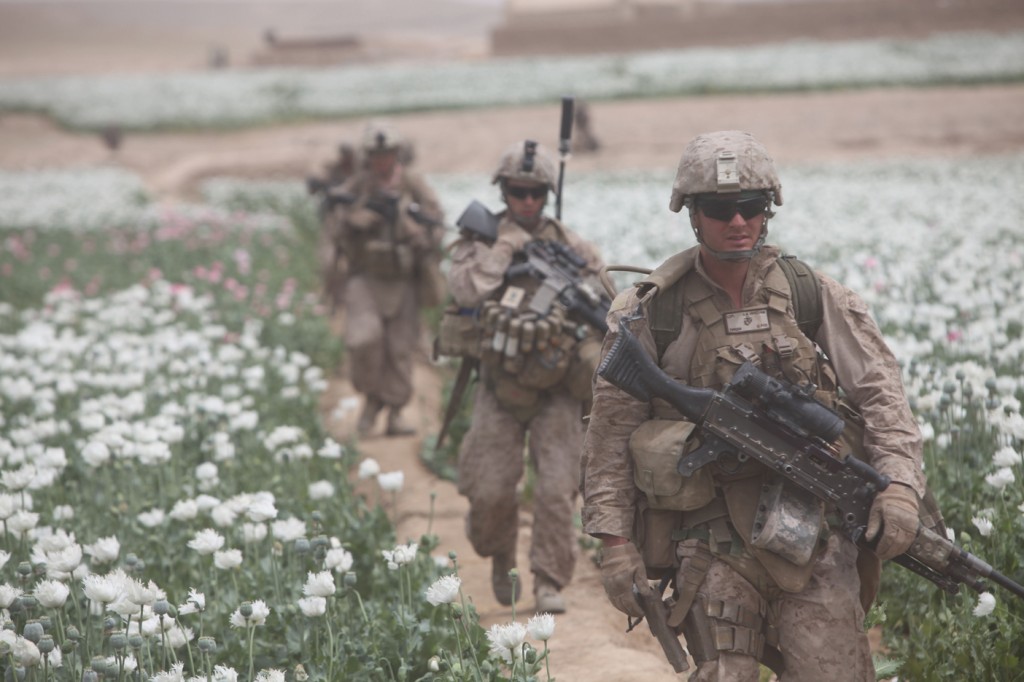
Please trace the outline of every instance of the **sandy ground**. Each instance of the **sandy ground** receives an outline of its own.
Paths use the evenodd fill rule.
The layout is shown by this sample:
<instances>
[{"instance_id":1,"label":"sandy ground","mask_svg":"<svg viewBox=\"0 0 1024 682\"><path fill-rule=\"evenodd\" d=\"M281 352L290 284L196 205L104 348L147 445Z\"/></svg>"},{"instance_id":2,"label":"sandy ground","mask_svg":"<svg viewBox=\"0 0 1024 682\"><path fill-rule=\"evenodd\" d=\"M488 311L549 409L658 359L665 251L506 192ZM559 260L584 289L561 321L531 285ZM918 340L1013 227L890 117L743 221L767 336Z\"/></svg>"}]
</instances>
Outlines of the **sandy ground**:
<instances>
[{"instance_id":1,"label":"sandy ground","mask_svg":"<svg viewBox=\"0 0 1024 682\"><path fill-rule=\"evenodd\" d=\"M964 156L1024 151L1024 84L962 88L902 89L593 103L594 131L604 144L598 154L578 154L570 161L571 172L606 169L654 169L666 173L666 197L678 156L685 141L700 131L727 128L749 129L771 149L780 163L897 157ZM117 165L139 174L157 198L189 198L202 178L219 175L265 178L301 178L331 157L338 142L354 139L365 121L356 119L205 134L128 134L116 155L107 150L96 136L67 133L38 116L0 115L0 170L10 170ZM560 618L551 644L553 673L563 682L609 682L681 679L662 658L659 647L646 631L624 634L625 619L606 603L595 566L584 554L566 594L569 612ZM441 551L457 551L467 594L474 600L485 625L509 620L513 612L492 600L488 562L476 557L463 535L466 504L452 484L430 475L418 461L419 437L366 439L359 448L379 460L385 470L404 469L407 481L394 510L400 540L415 539L427 530L432 494L435 498L432 530L441 537ZM417 165L424 172L489 171L503 148L512 141L530 136L554 146L558 121L558 104L478 111L424 113L397 117L398 126L417 144ZM142 49L153 25L145 23L132 39L119 41L117 50L106 54L83 48L69 55L67 42L54 41L54 32L33 36L25 30L17 37L23 53L13 62L1 60L0 77L14 73L64 72L77 54L83 71L117 70L127 52L164 65L166 43L153 55ZM440 419L441 377L423 352L415 374L416 397L405 414L425 434L436 433ZM338 376L323 399L325 419L339 399L353 392L343 376ZM201 36L183 41L176 60L197 59L196 47L206 44ZM530 520L523 515L519 565L526 566ZM346 422L329 424L339 438L346 438L354 425ZM520 614L532 606L528 585ZM12 7L0 4L0 17L11 17Z\"/></svg>"}]
</instances>

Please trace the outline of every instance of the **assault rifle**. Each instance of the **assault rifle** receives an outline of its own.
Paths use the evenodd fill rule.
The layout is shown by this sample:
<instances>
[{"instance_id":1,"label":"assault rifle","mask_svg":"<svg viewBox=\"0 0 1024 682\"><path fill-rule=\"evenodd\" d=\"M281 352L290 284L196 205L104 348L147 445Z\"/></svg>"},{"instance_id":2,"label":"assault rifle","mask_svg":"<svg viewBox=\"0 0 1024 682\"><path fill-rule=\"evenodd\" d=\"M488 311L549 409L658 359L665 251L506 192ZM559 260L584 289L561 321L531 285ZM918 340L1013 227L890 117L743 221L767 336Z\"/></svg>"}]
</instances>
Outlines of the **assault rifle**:
<instances>
[{"instance_id":1,"label":"assault rifle","mask_svg":"<svg viewBox=\"0 0 1024 682\"><path fill-rule=\"evenodd\" d=\"M596 373L639 400L648 401L655 397L664 400L700 429L701 447L680 460L677 471L686 478L707 464L729 457L741 462L752 458L840 512L841 532L858 546L871 548L864 537L874 496L890 484L888 477L849 454L841 456L832 444L842 432L845 424L839 415L812 398L813 387L799 387L766 375L748 362L742 365L722 392L685 386L672 378L646 353L627 325L638 317L624 318L615 341ZM928 579L950 594L957 594L960 584L983 593L986 578L1024 599L1024 587L930 528L920 524L912 546L893 561Z\"/></svg>"},{"instance_id":2,"label":"assault rifle","mask_svg":"<svg viewBox=\"0 0 1024 682\"><path fill-rule=\"evenodd\" d=\"M506 273L507 281L526 275L540 282L540 287L530 300L529 309L541 316L547 315L556 301L565 307L571 318L575 312L577 318L603 333L607 332L606 316L611 302L606 294L585 281L586 260L570 247L560 242L543 240L536 240L526 244ZM455 223L465 237L491 245L495 242L500 218L491 213L480 201L473 200Z\"/></svg>"},{"instance_id":3,"label":"assault rifle","mask_svg":"<svg viewBox=\"0 0 1024 682\"><path fill-rule=\"evenodd\" d=\"M394 224L399 215L399 199L397 195L386 194L381 196L373 197L366 201L365 207L381 216L389 226ZM324 204L330 209L337 205L350 206L357 202L358 196L330 188L326 188L324 196ZM418 223L426 227L434 227L442 225L440 221L424 212L420 204L413 202L408 205L405 212L411 218Z\"/></svg>"},{"instance_id":4,"label":"assault rifle","mask_svg":"<svg viewBox=\"0 0 1024 682\"><path fill-rule=\"evenodd\" d=\"M570 247L560 242L545 240L535 240L526 244L506 273L506 279L511 280L521 276L527 276L540 281L540 287L533 295L528 306L531 311L543 316L549 313L556 302L563 305L570 317L574 316L602 333L607 333L606 318L611 302L606 294L585 281L584 270L587 262Z\"/></svg>"}]
</instances>

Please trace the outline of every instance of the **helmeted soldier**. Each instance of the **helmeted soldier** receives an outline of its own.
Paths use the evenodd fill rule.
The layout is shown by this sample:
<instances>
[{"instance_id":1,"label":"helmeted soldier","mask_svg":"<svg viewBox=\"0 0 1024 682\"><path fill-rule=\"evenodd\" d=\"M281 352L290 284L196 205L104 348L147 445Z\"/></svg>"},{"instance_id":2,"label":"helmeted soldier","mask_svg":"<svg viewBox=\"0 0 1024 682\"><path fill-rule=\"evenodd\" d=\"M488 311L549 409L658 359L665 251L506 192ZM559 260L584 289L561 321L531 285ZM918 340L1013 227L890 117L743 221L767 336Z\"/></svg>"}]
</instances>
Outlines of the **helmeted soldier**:
<instances>
[{"instance_id":1,"label":"helmeted soldier","mask_svg":"<svg viewBox=\"0 0 1024 682\"><path fill-rule=\"evenodd\" d=\"M768 374L808 388L824 404L845 410L847 424L863 423L862 434L849 427L843 438L870 464L894 482L873 501L867 537L878 541L875 551L860 550L841 533L829 533L830 509L779 480L761 463L725 456L684 479L675 469L680 457L694 447L693 426L665 403L639 401L600 378L595 382L594 402L584 448L581 481L584 531L603 540L602 581L612 605L632 616L643 615L632 589L650 589L646 578L670 577L675 587L668 624L683 633L698 669L692 680L758 680L759 660L791 680L875 680L863 620L877 588L880 562L908 549L918 528L919 497L924 495L920 434L905 396L898 366L861 298L834 280L806 268L821 315L810 323L798 318L799 297L808 291L786 272L792 260L764 242L773 206L783 205L782 190L773 159L748 132L723 131L696 136L684 149L672 191L669 209L678 212L685 206L699 244L672 257L633 289L620 294L612 305L604 353L611 347L621 324L627 324L666 373L691 386L720 390L747 360ZM755 513L780 522L778 534L753 533Z\"/></svg>"},{"instance_id":2,"label":"helmeted soldier","mask_svg":"<svg viewBox=\"0 0 1024 682\"><path fill-rule=\"evenodd\" d=\"M465 235L452 246L448 286L458 307L476 312L481 326L479 361L480 380L474 398L471 425L461 444L458 461L458 489L471 502L466 531L478 555L492 557L492 584L499 603L511 605L521 591L509 581L509 571L515 567L519 520L517 484L525 470L524 447L537 474L533 494L533 525L530 561L536 605L538 611L561 612L566 608L560 591L571 579L578 549L573 523L579 471L579 454L584 432L582 417L591 392L591 381L600 344L594 329L557 304L539 313L531 307L540 282L525 274L517 275L514 265L522 261L527 244L541 242L570 250L578 257L584 279L595 277L603 265L595 249L559 221L544 215L545 202L557 186L555 165L545 147L527 139L513 144L502 156L493 177L507 207L498 216L496 239L491 243Z\"/></svg>"},{"instance_id":3,"label":"helmeted soldier","mask_svg":"<svg viewBox=\"0 0 1024 682\"><path fill-rule=\"evenodd\" d=\"M402 420L400 412L412 396L412 365L420 334L419 308L439 304L443 293L443 279L439 269L443 214L435 194L421 176L405 168L398 159L404 140L391 123L371 120L364 129L360 145L365 167L340 186L330 191L335 229L332 241L348 272L344 293L345 323L344 338L349 355L351 380L356 390L366 397L357 427L360 435L370 434L380 411L387 409L387 435L408 435L414 430Z\"/></svg>"}]
</instances>

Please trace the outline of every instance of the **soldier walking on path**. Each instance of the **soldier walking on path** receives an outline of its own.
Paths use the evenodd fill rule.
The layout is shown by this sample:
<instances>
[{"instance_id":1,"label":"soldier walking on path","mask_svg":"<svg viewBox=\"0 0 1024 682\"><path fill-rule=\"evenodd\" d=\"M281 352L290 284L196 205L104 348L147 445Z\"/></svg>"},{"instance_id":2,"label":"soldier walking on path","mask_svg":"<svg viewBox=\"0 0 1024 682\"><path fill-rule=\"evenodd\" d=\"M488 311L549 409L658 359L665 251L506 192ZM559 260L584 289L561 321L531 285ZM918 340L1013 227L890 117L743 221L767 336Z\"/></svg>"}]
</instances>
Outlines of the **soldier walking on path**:
<instances>
[{"instance_id":1,"label":"soldier walking on path","mask_svg":"<svg viewBox=\"0 0 1024 682\"><path fill-rule=\"evenodd\" d=\"M445 294L439 266L443 216L437 196L420 175L405 168L398 158L403 142L397 130L387 122L373 121L366 126L360 147L365 160L364 168L327 195L333 207L331 244L347 275L344 291L345 324L344 339L348 353L352 384L366 400L357 425L359 436L371 434L380 411L387 410L386 435L409 435L416 431L401 418L401 410L411 399L413 358L420 336L420 308L438 305Z\"/></svg>"},{"instance_id":2,"label":"soldier walking on path","mask_svg":"<svg viewBox=\"0 0 1024 682\"><path fill-rule=\"evenodd\" d=\"M529 251L561 254L577 265L582 280L593 280L603 265L595 249L562 223L543 214L549 197L557 188L555 164L544 147L530 140L516 142L502 156L492 182L500 187L506 209L496 217L496 234L487 240L464 232L452 249L449 288L458 308L476 316L480 323L480 382L475 392L471 425L461 444L458 461L458 490L471 501L466 530L478 555L492 557L492 585L498 602L510 606L522 591L509 580L509 571L515 567L520 505L516 486L525 472L524 449L535 471L532 543L529 555L537 611L560 613L567 609L560 591L571 581L577 554L577 537L573 522L578 483L580 450L584 433L583 414L589 402L600 334L561 303L542 304L542 280L532 275Z\"/></svg>"},{"instance_id":3,"label":"soldier walking on path","mask_svg":"<svg viewBox=\"0 0 1024 682\"><path fill-rule=\"evenodd\" d=\"M892 480L872 501L865 537L877 542L873 551L860 548L829 525L841 523L833 509L806 495L757 460L724 455L684 477L676 469L681 457L700 447L692 424L662 400L641 401L599 376L583 456L583 530L603 541L602 580L611 604L632 617L643 615L634 590L651 591L647 578L666 578L675 583L667 625L682 632L698 668L690 680L758 681L760 662L776 670L782 680L875 680L863 618L878 588L880 563L908 550L919 527L919 500L925 495L921 435L905 396L900 370L862 299L843 285L800 264L804 282L786 273L792 263L765 240L773 206L782 205L782 188L772 158L748 132L723 131L698 136L685 147L671 193L670 210L686 209L699 244L670 258L635 288L620 294L612 304L603 354L608 353L625 324L665 374L692 387L720 391L746 362L770 377L796 385L845 417L847 449ZM818 319L804 319L803 307L818 304Z\"/></svg>"}]
</instances>

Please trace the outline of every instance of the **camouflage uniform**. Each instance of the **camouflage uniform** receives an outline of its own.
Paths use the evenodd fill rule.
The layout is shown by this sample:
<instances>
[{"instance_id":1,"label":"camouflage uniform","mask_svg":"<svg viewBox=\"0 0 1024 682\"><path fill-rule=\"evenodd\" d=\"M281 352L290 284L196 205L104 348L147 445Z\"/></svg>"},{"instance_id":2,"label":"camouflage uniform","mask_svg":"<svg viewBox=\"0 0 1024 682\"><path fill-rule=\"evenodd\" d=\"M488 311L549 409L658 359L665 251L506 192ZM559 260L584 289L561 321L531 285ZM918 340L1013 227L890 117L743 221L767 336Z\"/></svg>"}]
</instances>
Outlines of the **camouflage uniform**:
<instances>
[{"instance_id":1,"label":"camouflage uniform","mask_svg":"<svg viewBox=\"0 0 1024 682\"><path fill-rule=\"evenodd\" d=\"M344 291L345 323L344 338L350 361L351 379L356 390L366 397L366 407L360 420L360 432L365 434L372 426L377 412L384 408L390 409L388 432L393 435L410 432L398 420L399 411L411 399L413 358L420 336L420 307L439 303L437 292L430 294L430 301L423 298L439 274L442 211L436 195L420 175L397 164L390 177L382 181L365 168L345 182L336 192L348 202L335 208L333 243L345 261L348 275ZM426 225L413 218L414 213L426 219Z\"/></svg>"},{"instance_id":2,"label":"camouflage uniform","mask_svg":"<svg viewBox=\"0 0 1024 682\"><path fill-rule=\"evenodd\" d=\"M674 575L676 588L708 619L713 652L699 657L694 680L758 680L759 658L767 645L780 651L786 680L875 680L864 624L864 608L874 597L872 586L860 584L862 575L877 579L878 561L838 534L828 533L823 509L813 533L810 559L793 562L751 545L750 519L762 485L772 474L757 462L714 464L682 482L677 503L661 505L651 485L637 469L634 437L642 425L666 426L683 418L664 403L642 403L600 378L595 383L593 408L583 451L581 483L584 531L594 535L627 538L640 549L648 574ZM659 271L672 271L668 283L681 293L682 321L674 339L661 345L661 358L651 325L654 299L644 287L622 293L612 305L603 354L611 348L623 317L641 311L644 320L629 327L668 375L690 385L720 389L743 360L759 362L762 370L800 384L810 378L819 388L816 398L835 406L839 387L865 420L863 444L870 465L923 496L926 489L921 468L921 437L903 391L899 368L860 296L820 273L823 319L813 342L797 327L790 288L778 265L779 250L765 245L750 257L740 306L706 273L698 246L673 256ZM765 309L766 327L758 332L727 330L723 319L734 310ZM670 624L680 625L686 611L670 616ZM831 361L816 352L815 341Z\"/></svg>"},{"instance_id":3,"label":"camouflage uniform","mask_svg":"<svg viewBox=\"0 0 1024 682\"><path fill-rule=\"evenodd\" d=\"M509 367L497 358L488 358L486 351L480 365L480 383L475 392L471 425L461 444L458 463L458 488L471 504L466 531L478 555L496 557L495 580L505 579L499 574L514 566L519 522L517 484L524 472L524 451L527 447L537 475L533 501L533 524L530 568L538 580L550 582L557 591L570 582L575 565L577 544L573 522L579 475L579 454L584 434L582 418L585 400L568 389L563 379L544 389L529 384L530 364L536 352L519 356L528 366ZM593 247L555 220L541 216L539 224L527 230L505 213L501 215L496 242L491 246L464 237L453 245L448 280L450 292L459 307L476 309L487 301L498 301L506 290L506 274L515 254L532 240L552 240L566 244L585 259L590 273L597 273L603 265ZM593 365L587 371L586 391L588 399ZM511 603L511 594L498 599ZM501 593L500 584L495 583L496 594Z\"/></svg>"}]
</instances>

